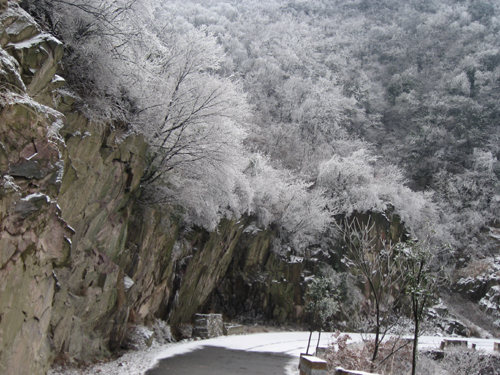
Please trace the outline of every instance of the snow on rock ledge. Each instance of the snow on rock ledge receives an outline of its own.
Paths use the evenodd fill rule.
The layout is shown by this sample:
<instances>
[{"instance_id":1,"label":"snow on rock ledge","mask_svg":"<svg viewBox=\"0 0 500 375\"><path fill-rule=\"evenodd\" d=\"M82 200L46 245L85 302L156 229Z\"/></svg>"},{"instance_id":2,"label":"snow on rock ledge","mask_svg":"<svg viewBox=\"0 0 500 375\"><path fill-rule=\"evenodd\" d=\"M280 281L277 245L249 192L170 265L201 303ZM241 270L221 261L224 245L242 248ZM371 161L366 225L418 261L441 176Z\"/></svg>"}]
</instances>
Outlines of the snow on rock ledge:
<instances>
[{"instance_id":1,"label":"snow on rock ledge","mask_svg":"<svg viewBox=\"0 0 500 375\"><path fill-rule=\"evenodd\" d=\"M479 302L479 308L489 315L497 319L493 324L498 328L500 328L500 286L493 286L488 292L485 297L482 298Z\"/></svg>"}]
</instances>

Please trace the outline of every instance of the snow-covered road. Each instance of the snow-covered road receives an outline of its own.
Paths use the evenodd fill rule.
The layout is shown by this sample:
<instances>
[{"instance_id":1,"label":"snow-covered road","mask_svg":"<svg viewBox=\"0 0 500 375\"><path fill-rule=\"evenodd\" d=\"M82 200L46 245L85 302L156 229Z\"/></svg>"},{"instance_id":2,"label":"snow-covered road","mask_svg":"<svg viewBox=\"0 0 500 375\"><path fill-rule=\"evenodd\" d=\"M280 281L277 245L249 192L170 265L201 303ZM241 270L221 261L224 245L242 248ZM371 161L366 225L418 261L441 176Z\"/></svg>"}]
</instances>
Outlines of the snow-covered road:
<instances>
[{"instance_id":1,"label":"snow-covered road","mask_svg":"<svg viewBox=\"0 0 500 375\"><path fill-rule=\"evenodd\" d=\"M183 354L209 346L251 352L260 352L286 354L294 358L288 363L287 370L287 374L295 374L300 353L305 353L307 347L309 336L309 332L277 332L275 333L264 333L238 336L220 337L212 339L196 341L172 346L161 352L156 356L155 361L159 361L163 359ZM460 338L423 336L419 338L419 347L432 349L438 348L443 339L456 340ZM495 340L487 339L467 338L468 346L476 345L476 349L482 349L486 351L493 351L494 344ZM320 346L327 346L334 341L331 333L324 333L321 335ZM314 349L317 344L318 334L316 331L312 336L310 353L314 352ZM353 341L361 341L363 337L359 334L351 333L349 335Z\"/></svg>"},{"instance_id":2,"label":"snow-covered road","mask_svg":"<svg viewBox=\"0 0 500 375\"><path fill-rule=\"evenodd\" d=\"M275 332L273 333L263 333L222 337L205 340L182 342L152 349L145 352L129 352L115 361L93 366L84 370L74 371L68 369L64 371L58 370L50 370L49 375L95 374L99 373L111 375L144 375L148 369L155 367L163 359L183 354L209 346L243 351L286 354L294 358L287 367L289 374L296 373L296 368L300 354L306 351L309 336L309 332ZM474 342L477 349L482 349L486 351L493 351L494 342L500 342L500 340L487 339L467 338L469 348ZM443 339L456 339L458 338L434 337L424 336L419 338L419 348L437 348ZM326 346L333 342L331 333L322 333L320 346ZM315 348L318 336L317 332L312 335L311 347ZM360 334L349 333L353 341L358 341L362 339Z\"/></svg>"},{"instance_id":3,"label":"snow-covered road","mask_svg":"<svg viewBox=\"0 0 500 375\"><path fill-rule=\"evenodd\" d=\"M309 336L309 332L278 332L274 333L263 333L247 335L221 337L175 345L158 354L156 360L170 357L188 352L204 346L214 346L237 350L260 352L280 353L289 355L299 357L301 353L305 353ZM471 338L440 337L423 336L419 338L419 346L421 349L426 348L438 348L442 340L447 339L454 340L459 339L463 339L468 341L470 348L472 343L475 343L477 349L482 349L486 351L493 351L494 341L500 342L500 340ZM331 333L323 333L321 336L320 346L327 346L333 342ZM356 333L348 333L353 341L362 341L361 335ZM312 338L311 343L311 347L315 347L317 343L318 333L314 332Z\"/></svg>"}]
</instances>

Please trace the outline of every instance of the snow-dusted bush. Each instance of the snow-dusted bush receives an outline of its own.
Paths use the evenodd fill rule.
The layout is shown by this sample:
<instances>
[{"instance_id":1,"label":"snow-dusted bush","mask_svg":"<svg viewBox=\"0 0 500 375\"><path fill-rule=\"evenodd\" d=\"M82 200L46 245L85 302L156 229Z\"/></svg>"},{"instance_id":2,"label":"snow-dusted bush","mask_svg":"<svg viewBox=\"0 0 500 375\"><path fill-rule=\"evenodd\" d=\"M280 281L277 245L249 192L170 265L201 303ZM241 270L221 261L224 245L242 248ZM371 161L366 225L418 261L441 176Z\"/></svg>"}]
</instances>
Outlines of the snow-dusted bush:
<instances>
[{"instance_id":1,"label":"snow-dusted bush","mask_svg":"<svg viewBox=\"0 0 500 375\"><path fill-rule=\"evenodd\" d=\"M126 346L131 349L136 350L144 350L153 345L166 345L164 344L175 342L171 332L170 326L167 325L165 321L156 320L151 328L141 325L131 327L127 332L126 341Z\"/></svg>"},{"instance_id":2,"label":"snow-dusted bush","mask_svg":"<svg viewBox=\"0 0 500 375\"><path fill-rule=\"evenodd\" d=\"M445 223L455 238L458 244L469 243L470 253L475 254L482 247L474 243L473 237L478 236L482 228L498 220L498 213L500 209L500 182L498 178L498 171L500 165L496 157L489 151L474 149L470 162L471 168L460 173L440 172L435 177L436 197L441 203L442 209L445 213Z\"/></svg>"},{"instance_id":3,"label":"snow-dusted bush","mask_svg":"<svg viewBox=\"0 0 500 375\"><path fill-rule=\"evenodd\" d=\"M488 354L480 350L475 350L464 347L452 347L445 349L444 358L438 361L427 359L421 360L416 374L459 375L491 375L498 374L500 367L500 357L496 354ZM426 358L425 354L422 358Z\"/></svg>"},{"instance_id":4,"label":"snow-dusted bush","mask_svg":"<svg viewBox=\"0 0 500 375\"><path fill-rule=\"evenodd\" d=\"M239 158L233 158L224 163L210 163L205 160L184 165L183 167L169 173L146 190L145 201L150 204L170 204L181 208L183 220L188 226L196 225L213 232L222 218L235 219L248 212L253 196L253 191L242 171L244 161Z\"/></svg>"}]
</instances>

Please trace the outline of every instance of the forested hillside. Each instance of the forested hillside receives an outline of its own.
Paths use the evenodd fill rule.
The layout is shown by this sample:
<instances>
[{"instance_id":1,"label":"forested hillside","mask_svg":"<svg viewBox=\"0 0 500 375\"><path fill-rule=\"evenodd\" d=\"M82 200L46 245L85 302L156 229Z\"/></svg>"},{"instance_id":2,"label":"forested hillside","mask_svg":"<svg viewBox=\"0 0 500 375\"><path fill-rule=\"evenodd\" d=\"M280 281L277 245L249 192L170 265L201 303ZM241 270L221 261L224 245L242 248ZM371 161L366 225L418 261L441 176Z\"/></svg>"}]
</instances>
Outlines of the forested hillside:
<instances>
[{"instance_id":1,"label":"forested hillside","mask_svg":"<svg viewBox=\"0 0 500 375\"><path fill-rule=\"evenodd\" d=\"M425 227L434 227L434 238L470 255L495 251L480 238L496 223L499 202L498 161L499 5L493 1L225 1L176 1L162 2L81 0L77 1L25 2L25 6L68 45L64 66L71 87L84 97L93 116L121 120L128 129L146 134L153 149L146 183L155 189L152 198L178 203L185 208L186 221L212 229L221 217L237 217L246 211L259 216L263 226L272 223L280 227L284 236L295 236L297 247L316 242L328 224L327 216L372 210L383 211L391 204L416 236L425 234ZM293 213L310 211L306 224ZM329 215L320 213L326 207Z\"/></svg>"},{"instance_id":2,"label":"forested hillside","mask_svg":"<svg viewBox=\"0 0 500 375\"><path fill-rule=\"evenodd\" d=\"M427 221L438 223L441 239L474 254L489 250L476 241L480 231L497 221L499 198L498 172L499 34L498 4L493 1L288 1L254 2L233 2L223 5L218 2L181 2L167 7L178 28L186 29L190 25L207 27L224 47L227 55L223 74L235 74L241 81L256 112L248 143L253 149L270 156L273 162L325 188L333 201L333 213L383 209L384 204L392 203L412 227ZM411 194L407 187L424 194Z\"/></svg>"}]
</instances>

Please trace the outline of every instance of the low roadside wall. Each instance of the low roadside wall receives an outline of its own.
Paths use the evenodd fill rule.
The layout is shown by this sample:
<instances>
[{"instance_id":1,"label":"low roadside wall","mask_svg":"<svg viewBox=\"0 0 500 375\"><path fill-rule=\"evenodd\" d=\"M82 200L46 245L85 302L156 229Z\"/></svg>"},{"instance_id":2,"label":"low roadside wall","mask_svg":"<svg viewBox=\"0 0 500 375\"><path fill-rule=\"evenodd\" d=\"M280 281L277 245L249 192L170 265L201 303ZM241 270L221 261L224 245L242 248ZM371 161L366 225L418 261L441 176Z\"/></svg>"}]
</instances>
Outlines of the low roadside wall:
<instances>
[{"instance_id":1,"label":"low roadside wall","mask_svg":"<svg viewBox=\"0 0 500 375\"><path fill-rule=\"evenodd\" d=\"M301 354L299 365L300 375L327 375L327 362L320 358L310 355Z\"/></svg>"}]
</instances>

